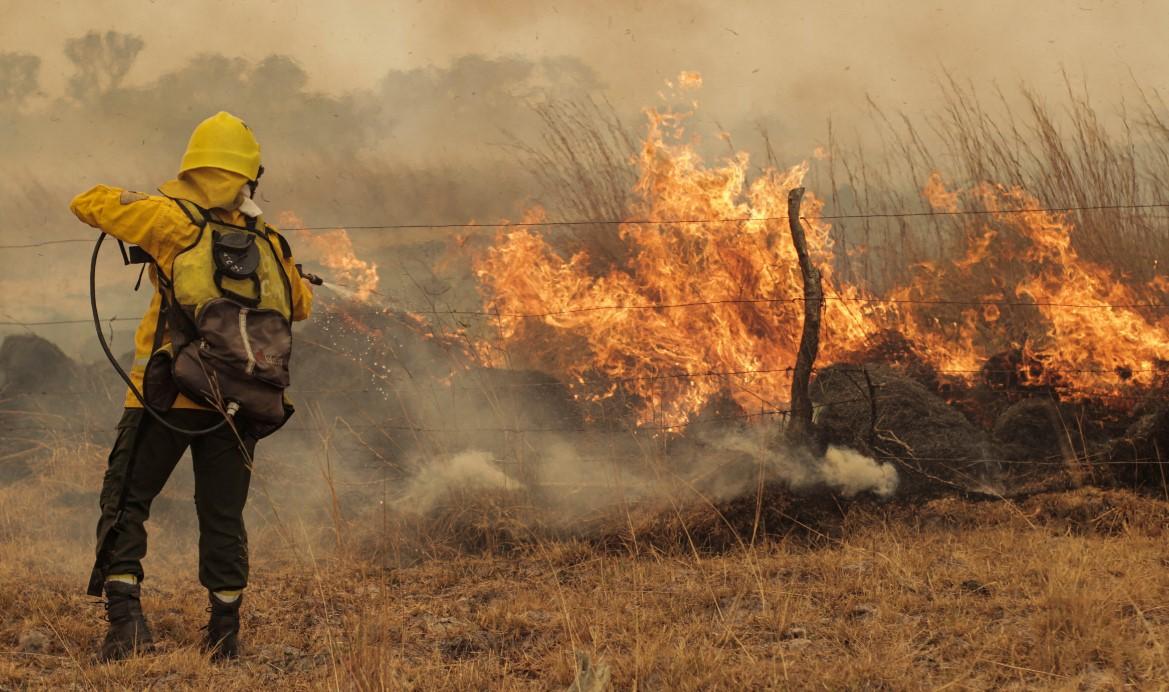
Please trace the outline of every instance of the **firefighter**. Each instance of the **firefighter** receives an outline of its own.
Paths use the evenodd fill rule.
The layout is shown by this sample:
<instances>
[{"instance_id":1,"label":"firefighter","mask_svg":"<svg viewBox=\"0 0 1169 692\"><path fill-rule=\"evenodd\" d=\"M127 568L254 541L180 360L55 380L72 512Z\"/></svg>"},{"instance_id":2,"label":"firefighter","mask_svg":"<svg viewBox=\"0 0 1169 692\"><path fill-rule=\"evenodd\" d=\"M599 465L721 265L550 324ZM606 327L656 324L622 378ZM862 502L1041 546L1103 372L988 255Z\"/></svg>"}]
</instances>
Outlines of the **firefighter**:
<instances>
[{"instance_id":1,"label":"firefighter","mask_svg":"<svg viewBox=\"0 0 1169 692\"><path fill-rule=\"evenodd\" d=\"M244 238L255 268L238 284L264 290L274 325L308 318L312 304L311 287L300 275L286 240L263 221L253 195L262 171L259 144L246 123L223 111L199 123L191 136L176 179L159 186L159 196L99 185L73 199L70 210L83 222L147 253L151 280L157 289L135 333L135 358L125 405L104 477L97 530L97 557L90 583L90 594L104 593L109 627L99 653L102 660L116 660L151 649L152 637L140 603L149 510L186 448L192 451L199 533L199 579L209 593L210 613L205 645L216 660L238 656L239 613L248 577L248 544L242 513L247 499L256 440L278 426L252 425L243 414L224 426L226 412L201 389L180 387L167 399L165 393L175 382L165 382L162 422L143 409L144 402L154 408L150 395L177 365L162 367L162 376L146 374L159 353L175 357L173 341L192 341L197 359L204 325L193 325L194 311L185 295L202 290L222 304L220 293L248 301L225 287L222 270L208 265L218 248L207 244L227 233ZM266 388L285 403L284 420L292 413L278 381L249 384ZM228 301L244 319L261 313L258 294L249 309ZM182 272L215 280L179 280ZM286 386L287 361L274 360L276 370L283 366ZM256 357L241 326L249 358ZM147 401L140 398L145 378ZM252 359L247 370L251 374L257 361ZM225 376L215 382L231 384ZM199 284L193 289L179 284Z\"/></svg>"}]
</instances>

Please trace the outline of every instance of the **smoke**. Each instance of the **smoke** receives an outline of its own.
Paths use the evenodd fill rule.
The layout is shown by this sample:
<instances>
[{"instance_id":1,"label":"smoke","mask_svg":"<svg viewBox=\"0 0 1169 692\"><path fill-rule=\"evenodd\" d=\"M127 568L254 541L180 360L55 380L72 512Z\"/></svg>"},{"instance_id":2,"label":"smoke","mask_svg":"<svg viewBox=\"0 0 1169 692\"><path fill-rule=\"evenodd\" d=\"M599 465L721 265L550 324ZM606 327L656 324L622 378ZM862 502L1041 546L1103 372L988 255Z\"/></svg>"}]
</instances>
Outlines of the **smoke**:
<instances>
[{"instance_id":1,"label":"smoke","mask_svg":"<svg viewBox=\"0 0 1169 692\"><path fill-rule=\"evenodd\" d=\"M202 117L224 108L247 117L263 143L268 172L258 196L271 217L294 210L307 225L384 225L493 219L514 215L539 187L515 155L515 145L546 134L530 106L560 99L607 99L627 123L678 70L695 70L704 76L701 118L730 133L737 147L751 146L759 123L770 128L781 160L800 160L822 139L826 117L845 130L869 116L865 96L908 112L929 112L939 65L977 84L1029 80L1043 93L1062 86L1058 65L1110 87L1161 64L1159 30L1169 22L1169 6L1067 8L1057 0L971 3L934 12L906 13L902 3L884 0L863 12L829 3L800 9L760 3L649 2L552 5L531 0L466 5L368 3L358 12L296 1L274 13L271 3L218 1L165 8L167 22L135 3L19 3L8 9L6 21L21 28L4 46L40 68L35 90L25 69L16 101L0 105L0 207L5 211L0 240L14 243L87 236L66 209L68 198L98 181L147 191L172 174L190 130ZM317 459L330 451L346 461L338 472L354 484L388 475L399 485L401 509L427 510L460 489L478 492L522 489L570 516L612 508L619 498L646 499L695 491L712 498L732 498L763 478L799 489L890 496L897 487L896 469L849 450L830 448L822 460L772 448L756 436L738 432L672 442L660 451L632 432L573 437L514 431L583 428L590 419L547 375L452 368L461 357L454 339L423 339L400 323L377 323L363 333L322 310L298 346L297 386L313 391L310 406L261 451L314 472ZM70 320L87 316L86 247L63 245L11 262L4 280L6 321ZM353 255L382 267L378 293L411 295L404 305L467 306L448 280L426 274L450 230L374 228L353 236ZM109 42L121 57L116 73L92 72L103 60L70 61L59 45L111 25L145 40L139 54L126 39ZM148 299L110 253L100 269L103 315L136 318ZM88 324L39 327L72 355L93 342ZM320 307L336 299L369 297L348 285L327 284ZM129 348L134 321L113 324L115 350ZM305 499L301 485L274 493L281 504ZM107 416L117 415L120 385L100 405ZM1114 58L1077 66L1107 42ZM175 51L198 35L201 55ZM483 325L455 323L450 328L461 335ZM320 450L312 444L320 436L339 448ZM360 508L367 498L355 493L346 506ZM320 260L302 245L297 259Z\"/></svg>"},{"instance_id":2,"label":"smoke","mask_svg":"<svg viewBox=\"0 0 1169 692\"><path fill-rule=\"evenodd\" d=\"M895 492L899 479L895 468L890 463L880 463L856 451L845 448L829 447L822 463L818 468L818 472L826 485L837 490L845 497L851 497L868 490L880 497L889 497Z\"/></svg>"},{"instance_id":3,"label":"smoke","mask_svg":"<svg viewBox=\"0 0 1169 692\"><path fill-rule=\"evenodd\" d=\"M822 488L849 498L868 491L883 499L892 496L898 485L898 474L890 463L881 463L854 450L829 446L823 458L814 458L805 451L779 448L756 435L751 435L738 430L708 435L705 439L711 451L701 457L700 470L713 494L721 498L732 497L739 494L757 480L761 471L765 479L782 481L798 492ZM736 464L728 466L727 459L735 460ZM718 473L711 474L709 468L717 469Z\"/></svg>"},{"instance_id":4,"label":"smoke","mask_svg":"<svg viewBox=\"0 0 1169 692\"><path fill-rule=\"evenodd\" d=\"M486 490L500 490L517 487L515 481L493 464L493 458L490 453L478 450L465 450L445 459L441 459L423 466L417 475L410 480L398 501L399 506L423 513L430 510L440 500L454 492L472 492Z\"/></svg>"},{"instance_id":5,"label":"smoke","mask_svg":"<svg viewBox=\"0 0 1169 692\"><path fill-rule=\"evenodd\" d=\"M125 52L124 34L114 34L115 40L84 43L95 54L111 53L120 69L113 74L78 69L71 97L27 101L16 108L0 102L0 147L7 153L0 165L0 205L6 212L0 243L26 243L91 235L68 211L68 199L99 182L148 192L173 175L191 129L199 120L223 108L238 113L251 124L263 146L266 173L257 198L271 220L290 212L310 226L445 222L515 215L527 202L531 173L518 164L510 142L530 135L540 123L530 105L547 99L582 97L601 89L595 73L580 61L562 57L539 58L463 56L444 66L385 71L364 88L341 94L312 89L309 69L288 54L275 54L252 59L229 54L200 53L148 80L120 76L127 62L147 60L155 38L147 33L142 53ZM53 262L25 261L13 263L3 281L14 299L5 306L4 320L27 322L82 319L87 315L87 288L82 271L89 250L78 244L52 247ZM417 228L410 230L367 231L353 237L356 255L394 270L424 257L445 242L450 231ZM98 268L103 316L138 315L145 307L142 293L131 293L135 278L120 270L112 252ZM76 326L49 327L44 332L71 354L97 355L86 331ZM385 280L390 291L412 287L402 271L389 271ZM114 323L115 340L131 341L133 323ZM312 255L312 248L298 248L297 255ZM35 248L28 257L46 256ZM16 329L0 326L0 335Z\"/></svg>"},{"instance_id":6,"label":"smoke","mask_svg":"<svg viewBox=\"0 0 1169 692\"><path fill-rule=\"evenodd\" d=\"M1072 13L1055 0L1030 3L1026 10L1003 0L906 15L900 4L887 0L861 12L823 4L792 11L767 3L650 2L556 6L524 0L459 7L429 3L407 6L367 4L352 12L298 1L276 13L268 3L224 1L165 11L117 1L82 7L60 2L22 3L7 9L9 25L20 26L0 54L20 66L0 106L0 207L6 211L0 242L18 243L86 235L66 209L68 198L98 181L148 191L172 174L190 130L202 117L221 109L237 111L251 123L263 143L268 172L260 191L261 205L273 214L295 210L309 225L421 223L514 217L540 189L540 181L515 158L516 145L542 136L530 106L553 99L590 97L609 102L626 123L640 124L637 113L679 69L703 74L701 125L710 132L727 130L738 148L758 148L758 127L768 127L780 159L798 161L823 142L827 117L844 133L873 119L865 98L908 112L929 111L939 97L935 82L942 66L974 84L1029 82L1043 95L1064 87L1057 67L1066 63L1074 81L1104 85L1093 97L1109 99L1130 76L1160 66L1156 28L1165 24L1169 7L1079 8ZM45 262L15 262L4 281L20 298L8 302L5 320L32 321L85 318L86 292L82 275L65 267L84 266L85 248L65 245L52 249L56 271L44 271ZM450 238L450 229L399 229L355 237L359 254L391 268ZM109 313L134 314L144 303L122 289L134 281L109 270L102 275L103 305ZM87 343L75 327L45 327L45 332L74 355ZM1109 35L1121 37L1110 60L1079 61ZM105 42L81 41L66 55L65 42L112 29L122 38ZM201 53L175 50L197 34ZM132 323L114 326L129 341Z\"/></svg>"},{"instance_id":7,"label":"smoke","mask_svg":"<svg viewBox=\"0 0 1169 692\"><path fill-rule=\"evenodd\" d=\"M1062 89L1061 66L1096 85L1095 96L1112 99L1114 86L1128 78L1130 67L1136 74L1161 70L1160 28L1169 24L1169 7L1162 3L1111 3L1089 0L1071 6L1060 0L1038 0L1022 5L1012 0L944 4L910 11L898 0L877 0L859 7L852 3L822 3L796 7L784 3L645 0L554 4L524 0L488 3L360 3L344 10L302 0L284 3L276 11L269 2L214 0L182 7L151 8L126 0L82 5L58 2L9 3L5 20L22 30L7 37L5 49L41 56L44 99L63 92L74 70L61 53L44 49L91 30L116 29L145 37L142 58L127 75L127 82L141 85L182 67L192 56L174 47L192 45L190 37L199 36L198 48L255 62L275 53L287 54L308 68L310 89L338 94L371 88L389 70L405 72L449 65L464 55L515 56L532 61L563 55L587 65L602 78L613 101L622 109L638 109L663 79L685 68L702 72L713 90L704 96L707 106L727 104L715 117L729 127L768 120L792 134L808 135L831 114L847 128L852 115L862 112L867 93L910 113L929 106L939 65L978 84L1033 82L1052 95ZM468 100L469 91L450 98Z\"/></svg>"},{"instance_id":8,"label":"smoke","mask_svg":"<svg viewBox=\"0 0 1169 692\"><path fill-rule=\"evenodd\" d=\"M759 482L780 483L799 493L823 491L850 498L866 492L880 498L890 498L898 487L898 473L890 463L881 463L854 450L830 446L822 458L815 458L803 450L775 449L744 432L729 432L705 438L699 447L680 445L661 465L637 463L632 455L635 444L629 435L614 434L605 442L620 470L582 454L580 440L551 438L532 451L523 475L504 472L499 454L481 449L469 449L412 464L419 470L408 480L392 505L399 511L425 515L446 502L463 502L479 493L509 491L525 495L540 510L549 513L542 522L567 526L582 518L610 514L631 502L649 504L670 497L724 501L741 495Z\"/></svg>"}]
</instances>

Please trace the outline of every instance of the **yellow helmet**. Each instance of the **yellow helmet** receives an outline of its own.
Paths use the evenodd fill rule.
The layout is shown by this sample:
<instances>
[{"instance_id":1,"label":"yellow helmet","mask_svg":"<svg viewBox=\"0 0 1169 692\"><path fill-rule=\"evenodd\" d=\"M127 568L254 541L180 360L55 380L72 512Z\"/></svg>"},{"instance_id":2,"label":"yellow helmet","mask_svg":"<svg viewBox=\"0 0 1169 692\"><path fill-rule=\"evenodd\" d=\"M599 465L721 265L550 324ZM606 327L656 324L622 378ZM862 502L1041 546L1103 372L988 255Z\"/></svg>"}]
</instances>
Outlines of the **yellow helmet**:
<instances>
[{"instance_id":1,"label":"yellow helmet","mask_svg":"<svg viewBox=\"0 0 1169 692\"><path fill-rule=\"evenodd\" d=\"M202 167L212 167L238 173L252 180L257 179L260 167L260 147L255 137L244 121L229 113L222 111L201 122L193 131L181 163L179 173Z\"/></svg>"}]
</instances>

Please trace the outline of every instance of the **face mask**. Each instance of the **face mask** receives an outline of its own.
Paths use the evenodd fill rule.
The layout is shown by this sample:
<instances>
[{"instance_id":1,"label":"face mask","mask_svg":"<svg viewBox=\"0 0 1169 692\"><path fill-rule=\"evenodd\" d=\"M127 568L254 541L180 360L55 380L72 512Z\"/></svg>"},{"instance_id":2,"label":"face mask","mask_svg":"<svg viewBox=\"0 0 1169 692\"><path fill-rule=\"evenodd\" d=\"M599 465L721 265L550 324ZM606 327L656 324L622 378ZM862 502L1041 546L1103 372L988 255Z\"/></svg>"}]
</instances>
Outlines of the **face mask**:
<instances>
[{"instance_id":1,"label":"face mask","mask_svg":"<svg viewBox=\"0 0 1169 692\"><path fill-rule=\"evenodd\" d=\"M252 198L254 188L251 184L247 184L241 190L236 200L235 204L239 211L245 215L252 218L259 217L262 213L261 209Z\"/></svg>"}]
</instances>

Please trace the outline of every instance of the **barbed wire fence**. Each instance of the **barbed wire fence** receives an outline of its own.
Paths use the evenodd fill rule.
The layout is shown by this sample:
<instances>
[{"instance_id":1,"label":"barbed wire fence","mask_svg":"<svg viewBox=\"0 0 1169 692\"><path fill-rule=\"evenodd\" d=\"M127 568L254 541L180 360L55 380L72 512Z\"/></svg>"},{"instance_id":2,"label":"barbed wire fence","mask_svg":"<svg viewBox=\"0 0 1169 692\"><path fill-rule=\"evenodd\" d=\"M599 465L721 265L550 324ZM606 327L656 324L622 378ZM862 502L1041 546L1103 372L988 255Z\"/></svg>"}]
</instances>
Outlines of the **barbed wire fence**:
<instances>
[{"instance_id":1,"label":"barbed wire fence","mask_svg":"<svg viewBox=\"0 0 1169 692\"><path fill-rule=\"evenodd\" d=\"M371 317L398 312L434 317L534 320L593 311L655 311L697 309L729 305L759 305L804 302L802 296L770 296L762 297L730 297L672 303L582 305L524 313L490 311L478 308L436 310L433 306L391 308L347 307L346 314ZM786 216L691 219L603 219L484 223L415 223L399 224L300 226L281 229L309 233L341 229L355 231L427 229L468 231L547 228L612 224L627 225L666 225L787 222ZM343 421L341 425L355 435L360 431L439 436L457 434L491 434L517 436L547 434L568 434L595 431L597 426L577 421L575 425L534 427L515 424L494 426L431 426L384 422L354 423ZM894 299L844 296L835 293L822 299L844 303L1014 308L1048 308L1070 310L1165 310L1169 304L1151 303L1070 303L1047 301ZM1124 205L1069 206L987 210L915 211L799 217L805 220L827 220L969 216L980 217L1001 215L1169 209L1169 204L1132 204ZM729 378L791 373L792 367L659 373L644 376L582 379L575 384L618 385L636 381L712 378ZM382 387L350 388L306 388L293 388L312 407L331 397L347 398L359 394L379 394L387 399L394 392ZM701 418L702 423L786 418L792 411L774 406L728 415ZM682 431L693 422L667 424L661 415L661 402L652 402L659 412L655 422L625 426L628 433L649 435ZM60 319L27 321L0 319L0 326L27 328L47 326L92 325L92 319ZM92 243L94 238L67 238L1 245L0 251L15 251L69 244ZM1095 394L1096 398L1116 401L1169 403L1169 397L1155 394ZM938 375L1015 374L1019 369L986 367L977 370L935 369ZM60 390L23 395L32 398L83 398L95 396L93 391ZM492 388L566 387L561 381L544 382L492 382ZM1085 465L1139 464L1161 464L1162 460L1138 458L1121 462L1109 459L1084 458ZM19 438L20 433L45 429L40 425L19 426L0 419L0 424L10 437ZM1023 461L1002 459L982 460L989 463L1063 466L1067 460ZM35 416L44 412L0 409L0 417ZM1113 373L1111 369L1061 369L1062 373ZM321 432L316 426L292 425L285 429L303 433ZM822 406L874 401L871 397L825 402ZM104 323L139 322L138 318L110 317ZM61 435L93 436L95 431L61 431ZM1127 378L1138 373L1161 372L1157 368L1127 370ZM1072 385L1061 389L1071 396L1081 393Z\"/></svg>"}]
</instances>

